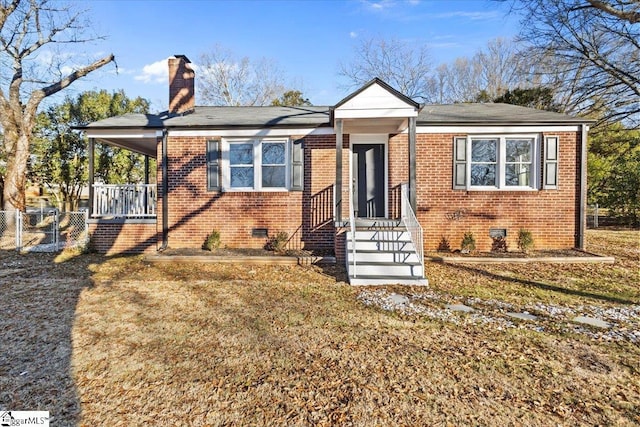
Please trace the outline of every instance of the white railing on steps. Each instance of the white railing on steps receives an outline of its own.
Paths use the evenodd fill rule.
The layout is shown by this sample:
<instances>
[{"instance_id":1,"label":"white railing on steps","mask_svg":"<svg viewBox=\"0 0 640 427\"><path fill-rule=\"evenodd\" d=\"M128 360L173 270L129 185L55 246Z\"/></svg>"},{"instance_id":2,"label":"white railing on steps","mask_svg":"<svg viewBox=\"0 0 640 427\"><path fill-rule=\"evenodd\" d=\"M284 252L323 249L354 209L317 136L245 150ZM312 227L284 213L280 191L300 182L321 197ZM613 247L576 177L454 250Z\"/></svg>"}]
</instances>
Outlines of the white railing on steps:
<instances>
[{"instance_id":1,"label":"white railing on steps","mask_svg":"<svg viewBox=\"0 0 640 427\"><path fill-rule=\"evenodd\" d=\"M423 230L411 206L409 198L409 189L407 183L403 183L401 186L401 218L404 225L409 233L410 236L420 263L422 267L422 273L424 278L424 267L423 244Z\"/></svg>"}]
</instances>

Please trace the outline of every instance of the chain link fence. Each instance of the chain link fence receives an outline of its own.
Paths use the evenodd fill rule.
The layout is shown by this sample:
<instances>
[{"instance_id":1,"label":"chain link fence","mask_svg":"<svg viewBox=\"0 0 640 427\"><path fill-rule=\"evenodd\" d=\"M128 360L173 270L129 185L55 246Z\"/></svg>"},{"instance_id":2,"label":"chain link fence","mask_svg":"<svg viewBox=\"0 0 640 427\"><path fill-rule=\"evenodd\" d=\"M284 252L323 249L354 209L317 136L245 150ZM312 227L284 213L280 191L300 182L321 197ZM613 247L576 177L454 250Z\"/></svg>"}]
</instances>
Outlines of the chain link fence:
<instances>
[{"instance_id":1,"label":"chain link fence","mask_svg":"<svg viewBox=\"0 0 640 427\"><path fill-rule=\"evenodd\" d=\"M0 211L0 250L4 250L15 249L17 245L16 220L16 214L13 212L4 211Z\"/></svg>"},{"instance_id":2,"label":"chain link fence","mask_svg":"<svg viewBox=\"0 0 640 427\"><path fill-rule=\"evenodd\" d=\"M55 252L67 248L87 245L89 238L87 220L89 211L69 212L60 213L57 209L44 211L22 212L0 211L0 250L7 250L13 249L24 252Z\"/></svg>"}]
</instances>

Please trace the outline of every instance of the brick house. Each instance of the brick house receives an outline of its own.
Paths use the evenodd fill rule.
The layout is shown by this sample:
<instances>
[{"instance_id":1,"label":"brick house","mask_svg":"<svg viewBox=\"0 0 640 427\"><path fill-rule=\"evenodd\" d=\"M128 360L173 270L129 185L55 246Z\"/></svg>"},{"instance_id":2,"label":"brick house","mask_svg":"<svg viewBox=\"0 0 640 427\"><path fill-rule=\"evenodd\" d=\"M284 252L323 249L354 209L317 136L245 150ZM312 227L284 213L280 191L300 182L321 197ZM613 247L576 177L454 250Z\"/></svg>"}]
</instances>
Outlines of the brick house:
<instances>
[{"instance_id":1,"label":"brick house","mask_svg":"<svg viewBox=\"0 0 640 427\"><path fill-rule=\"evenodd\" d=\"M157 160L156 184L109 185L93 182L93 161L90 165L91 212L90 229L95 248L104 253L142 252L185 247L200 248L210 231L219 230L223 246L262 248L268 236L284 230L290 236L289 247L334 252L339 262L346 262L352 283L424 283L423 254L447 243L457 250L465 232L473 232L478 250L490 250L494 237L503 236L509 248L516 248L519 229L530 230L538 249L583 248L585 227L586 141L589 121L556 113L503 104L420 105L376 78L333 106L285 107L195 107L194 72L185 56L169 58L170 111L156 115L129 114L92 123L84 128L90 141L91 160L95 142L123 147Z\"/></svg>"}]
</instances>

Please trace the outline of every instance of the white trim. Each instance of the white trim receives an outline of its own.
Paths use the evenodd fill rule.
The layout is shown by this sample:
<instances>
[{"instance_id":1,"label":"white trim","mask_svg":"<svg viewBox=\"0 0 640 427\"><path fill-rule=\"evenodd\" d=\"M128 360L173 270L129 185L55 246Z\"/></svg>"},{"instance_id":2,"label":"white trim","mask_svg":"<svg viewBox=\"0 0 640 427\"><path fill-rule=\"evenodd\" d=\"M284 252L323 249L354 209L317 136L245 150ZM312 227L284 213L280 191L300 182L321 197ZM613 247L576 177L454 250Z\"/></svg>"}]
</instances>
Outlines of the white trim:
<instances>
[{"instance_id":1,"label":"white trim","mask_svg":"<svg viewBox=\"0 0 640 427\"><path fill-rule=\"evenodd\" d=\"M389 134L350 134L349 137L350 142L349 157L349 185L353 185L353 167L352 163L353 155L353 144L379 144L384 146L385 159L384 160L384 217L389 218L388 199L389 201L388 192L389 188L388 178L389 180L388 165L389 157L388 148ZM352 195L351 190L348 194Z\"/></svg>"},{"instance_id":2,"label":"white trim","mask_svg":"<svg viewBox=\"0 0 640 427\"><path fill-rule=\"evenodd\" d=\"M509 134L495 135L485 134L467 135L466 154L466 191L535 191L540 189L540 156L541 134ZM505 184L506 152L506 139L533 139L531 150L531 158L530 185L526 186L509 186ZM472 139L496 139L498 144L497 148L496 169L495 173L497 182L495 186L472 186L471 179L472 153Z\"/></svg>"},{"instance_id":3,"label":"white trim","mask_svg":"<svg viewBox=\"0 0 640 427\"><path fill-rule=\"evenodd\" d=\"M209 130L169 130L169 136L182 137L226 137L230 138L237 137L250 137L254 138L273 137L305 136L310 135L334 135L336 131L331 127L321 127L319 128L293 128L287 129L283 128L265 129L231 129Z\"/></svg>"},{"instance_id":4,"label":"white trim","mask_svg":"<svg viewBox=\"0 0 640 427\"><path fill-rule=\"evenodd\" d=\"M413 108L398 108L394 109L384 108L370 108L368 109L336 109L334 113L334 117L347 119L356 118L398 118L417 117L418 111Z\"/></svg>"},{"instance_id":5,"label":"white trim","mask_svg":"<svg viewBox=\"0 0 640 427\"><path fill-rule=\"evenodd\" d=\"M221 158L220 165L222 178L221 183L221 191L226 192L286 192L290 191L291 184L290 179L291 172L290 151L291 140L287 138L221 138ZM254 183L253 187L238 187L232 188L230 185L230 174L229 145L233 143L249 143L253 145L253 162L252 166L254 171ZM262 187L262 142L277 142L285 144L285 187Z\"/></svg>"},{"instance_id":6,"label":"white trim","mask_svg":"<svg viewBox=\"0 0 640 427\"><path fill-rule=\"evenodd\" d=\"M159 131L146 129L142 130L128 129L98 129L92 130L85 130L85 134L88 138L107 139L111 138L120 139L154 139L163 134Z\"/></svg>"},{"instance_id":7,"label":"white trim","mask_svg":"<svg viewBox=\"0 0 640 427\"><path fill-rule=\"evenodd\" d=\"M455 125L451 126L418 126L416 129L416 134L496 134L515 133L570 132L576 132L580 130L578 125L557 126L559 125L549 126L537 125L529 126L525 125L503 126L484 126L476 125L472 126L464 125ZM406 130L401 133L408 133Z\"/></svg>"}]
</instances>

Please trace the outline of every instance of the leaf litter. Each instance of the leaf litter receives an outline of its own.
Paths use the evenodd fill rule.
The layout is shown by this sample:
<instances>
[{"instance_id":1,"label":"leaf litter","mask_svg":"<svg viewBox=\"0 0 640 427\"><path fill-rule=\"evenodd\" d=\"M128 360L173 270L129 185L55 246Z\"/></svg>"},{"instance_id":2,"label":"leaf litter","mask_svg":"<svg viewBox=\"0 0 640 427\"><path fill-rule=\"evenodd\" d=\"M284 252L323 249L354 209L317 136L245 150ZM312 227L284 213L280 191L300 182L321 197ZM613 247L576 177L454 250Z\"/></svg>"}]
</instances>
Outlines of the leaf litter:
<instances>
[{"instance_id":1,"label":"leaf litter","mask_svg":"<svg viewBox=\"0 0 640 427\"><path fill-rule=\"evenodd\" d=\"M20 256L0 251L0 263L22 269L20 273L0 277L5 314L0 320L0 409L50 410L54 425L155 424L167 422L193 426L250 425L637 425L640 421L640 348L628 340L604 340L571 331L553 330L535 331L493 322L469 321L468 314L454 314L455 322L410 312L388 311L364 305L357 295L376 290L356 289L334 279L336 271L322 271L314 267L274 267L214 265L148 265L139 257L80 256L57 264L52 256L37 254ZM444 270L431 276L432 289L387 287L379 290L407 295L406 308L419 305L435 310L445 301L473 304L479 317L486 310L528 309L539 316L544 310L537 303L560 310L557 315L570 315L569 309L592 306L620 316L619 307L637 305L637 294L628 283L617 283L629 305L563 293L557 302L553 291L526 293L513 287L523 285L469 272L469 284L455 284L440 278ZM582 283L594 283L579 271L571 272ZM491 283L504 286L505 290L491 290ZM586 291L597 294L593 285ZM467 273L456 276L466 281ZM601 270L604 277L613 270Z\"/></svg>"}]
</instances>

